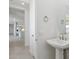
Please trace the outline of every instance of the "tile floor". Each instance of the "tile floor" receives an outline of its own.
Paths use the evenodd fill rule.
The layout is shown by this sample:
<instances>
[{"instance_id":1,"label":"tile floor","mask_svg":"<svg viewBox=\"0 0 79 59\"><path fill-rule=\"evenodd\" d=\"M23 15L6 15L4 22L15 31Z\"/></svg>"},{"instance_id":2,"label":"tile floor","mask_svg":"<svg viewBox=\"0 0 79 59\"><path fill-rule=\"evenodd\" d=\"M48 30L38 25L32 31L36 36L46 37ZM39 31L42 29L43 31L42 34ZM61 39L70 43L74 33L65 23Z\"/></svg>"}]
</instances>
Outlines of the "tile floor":
<instances>
[{"instance_id":1,"label":"tile floor","mask_svg":"<svg viewBox=\"0 0 79 59\"><path fill-rule=\"evenodd\" d=\"M9 59L32 59L32 57L29 51L29 48L24 46L24 42L20 41L16 41L18 42L10 42L9 45Z\"/></svg>"}]
</instances>

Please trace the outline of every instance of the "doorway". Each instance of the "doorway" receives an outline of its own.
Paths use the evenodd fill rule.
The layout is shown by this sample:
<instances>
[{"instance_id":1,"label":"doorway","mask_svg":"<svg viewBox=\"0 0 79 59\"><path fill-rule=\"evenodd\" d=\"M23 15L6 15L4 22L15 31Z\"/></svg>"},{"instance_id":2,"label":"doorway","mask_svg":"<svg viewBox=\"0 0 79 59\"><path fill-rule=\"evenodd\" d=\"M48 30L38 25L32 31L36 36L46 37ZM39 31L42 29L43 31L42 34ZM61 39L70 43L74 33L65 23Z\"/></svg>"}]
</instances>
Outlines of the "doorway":
<instances>
[{"instance_id":1,"label":"doorway","mask_svg":"<svg viewBox=\"0 0 79 59\"><path fill-rule=\"evenodd\" d=\"M29 25L27 21L26 23L25 14L25 9L24 4L25 6L25 1L17 0L9 0L9 59L32 59L32 56L30 52L30 49L28 43L29 45L28 39L29 41L28 36L29 38L28 29L30 27L27 27L27 25L30 26ZM27 20L29 20L28 18Z\"/></svg>"}]
</instances>

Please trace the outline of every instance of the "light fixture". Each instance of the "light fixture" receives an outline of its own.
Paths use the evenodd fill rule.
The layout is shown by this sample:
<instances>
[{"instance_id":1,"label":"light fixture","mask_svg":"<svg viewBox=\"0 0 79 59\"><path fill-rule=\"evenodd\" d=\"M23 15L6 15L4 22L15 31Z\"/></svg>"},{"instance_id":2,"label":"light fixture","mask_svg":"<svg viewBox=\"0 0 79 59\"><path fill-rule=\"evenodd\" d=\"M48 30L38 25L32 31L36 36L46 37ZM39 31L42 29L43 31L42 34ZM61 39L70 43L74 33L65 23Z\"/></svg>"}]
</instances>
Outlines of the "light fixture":
<instances>
[{"instance_id":1,"label":"light fixture","mask_svg":"<svg viewBox=\"0 0 79 59\"><path fill-rule=\"evenodd\" d=\"M24 31L24 27L23 29L20 30L23 31Z\"/></svg>"},{"instance_id":2,"label":"light fixture","mask_svg":"<svg viewBox=\"0 0 79 59\"><path fill-rule=\"evenodd\" d=\"M44 16L44 22L48 22L48 17L46 16Z\"/></svg>"}]
</instances>

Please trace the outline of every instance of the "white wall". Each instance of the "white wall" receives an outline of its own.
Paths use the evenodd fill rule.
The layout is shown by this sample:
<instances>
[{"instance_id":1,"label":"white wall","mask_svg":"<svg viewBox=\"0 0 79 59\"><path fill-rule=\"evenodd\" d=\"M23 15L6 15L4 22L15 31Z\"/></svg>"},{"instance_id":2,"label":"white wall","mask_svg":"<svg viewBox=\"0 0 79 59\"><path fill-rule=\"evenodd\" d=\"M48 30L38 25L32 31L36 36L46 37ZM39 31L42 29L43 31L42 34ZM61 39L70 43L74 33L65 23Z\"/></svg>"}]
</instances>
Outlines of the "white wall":
<instances>
[{"instance_id":1,"label":"white wall","mask_svg":"<svg viewBox=\"0 0 79 59\"><path fill-rule=\"evenodd\" d=\"M14 26L14 19L12 15L10 15L9 18L9 24L13 24ZM12 41L14 40L14 34L12 35L9 35L9 40ZM14 33L14 30L12 32ZM14 29L14 27L12 28Z\"/></svg>"},{"instance_id":2,"label":"white wall","mask_svg":"<svg viewBox=\"0 0 79 59\"><path fill-rule=\"evenodd\" d=\"M47 39L53 39L51 38L56 37L59 30L58 29L56 15L56 2L58 1L54 0L37 0L36 3L36 13L37 27L37 32L39 35L38 40L37 44L38 42L38 49L37 47L38 52L37 50L38 54L37 52L38 58L39 59L55 59L55 49L50 47L46 42ZM44 19L44 16L48 16L48 21L46 24L43 19Z\"/></svg>"},{"instance_id":3,"label":"white wall","mask_svg":"<svg viewBox=\"0 0 79 59\"><path fill-rule=\"evenodd\" d=\"M29 17L29 8L25 8L25 46L29 46L30 44L30 38L29 29L30 25L29 27L29 20L30 22Z\"/></svg>"},{"instance_id":4,"label":"white wall","mask_svg":"<svg viewBox=\"0 0 79 59\"><path fill-rule=\"evenodd\" d=\"M65 32L65 25L63 24L61 24L61 20L65 17L67 11L66 10L65 4L65 0L32 0L35 2L35 6L34 5L30 7L33 8L31 10L31 14L33 14L29 17L31 17L31 23L33 27L34 25L32 24L32 20L36 19L35 20L35 24L36 24L35 27L35 32L34 30L31 26L31 30L32 32L30 34L31 40L33 40L34 42L31 43L34 43L35 42L33 39L38 39L36 43L37 47L37 51L36 49L37 53L37 58L35 59L55 59L55 49L48 45L46 42L47 39L52 39L56 37L57 37L58 33L61 32ZM46 24L43 20L44 16L48 16L48 21ZM35 34L38 34L38 37L35 37ZM32 35L33 33L35 38L32 37ZM34 14L32 13L35 12ZM34 9L35 8L35 11Z\"/></svg>"}]
</instances>

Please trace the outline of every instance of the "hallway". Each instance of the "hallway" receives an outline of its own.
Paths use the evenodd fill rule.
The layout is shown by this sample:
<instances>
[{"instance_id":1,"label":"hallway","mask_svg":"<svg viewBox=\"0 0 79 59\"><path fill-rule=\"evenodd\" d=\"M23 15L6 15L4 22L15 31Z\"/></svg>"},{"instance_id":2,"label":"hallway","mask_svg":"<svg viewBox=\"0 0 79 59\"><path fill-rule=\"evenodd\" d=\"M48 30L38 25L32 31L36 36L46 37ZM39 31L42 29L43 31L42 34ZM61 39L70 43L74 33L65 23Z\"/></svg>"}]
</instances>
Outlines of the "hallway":
<instances>
[{"instance_id":1,"label":"hallway","mask_svg":"<svg viewBox=\"0 0 79 59\"><path fill-rule=\"evenodd\" d=\"M29 48L28 47L24 47L24 42L22 41L19 41L15 42L10 42L9 45L9 59L32 59L32 57L29 51Z\"/></svg>"}]
</instances>

